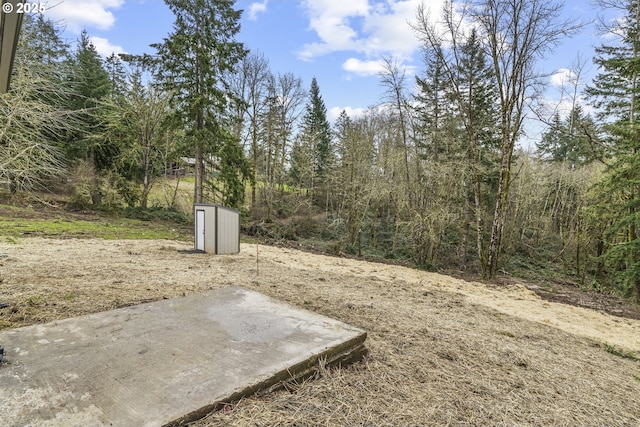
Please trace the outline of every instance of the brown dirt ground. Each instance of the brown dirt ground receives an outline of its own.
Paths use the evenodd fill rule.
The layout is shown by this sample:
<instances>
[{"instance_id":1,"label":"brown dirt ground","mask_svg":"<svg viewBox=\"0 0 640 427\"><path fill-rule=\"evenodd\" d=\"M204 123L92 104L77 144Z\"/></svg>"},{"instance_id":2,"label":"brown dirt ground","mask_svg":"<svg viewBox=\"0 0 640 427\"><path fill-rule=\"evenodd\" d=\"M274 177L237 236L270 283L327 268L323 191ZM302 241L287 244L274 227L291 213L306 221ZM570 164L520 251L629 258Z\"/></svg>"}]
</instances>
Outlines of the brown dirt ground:
<instances>
[{"instance_id":1,"label":"brown dirt ground","mask_svg":"<svg viewBox=\"0 0 640 427\"><path fill-rule=\"evenodd\" d=\"M189 253L190 243L152 240L110 241L95 239L48 239L32 237L13 243L0 242L0 302L9 306L0 310L0 329L12 328L160 299L170 298L229 285L242 285L283 301L341 320L368 331L367 345L371 354L361 363L331 371L320 367L315 380L289 385L286 390L244 399L193 424L196 426L516 426L556 425L561 426L640 426L640 320L546 300L515 280L501 285L472 282L403 267L320 255L287 248L260 246L257 264L256 245L243 245L240 255L224 256ZM609 309L617 303L607 302Z\"/></svg>"}]
</instances>

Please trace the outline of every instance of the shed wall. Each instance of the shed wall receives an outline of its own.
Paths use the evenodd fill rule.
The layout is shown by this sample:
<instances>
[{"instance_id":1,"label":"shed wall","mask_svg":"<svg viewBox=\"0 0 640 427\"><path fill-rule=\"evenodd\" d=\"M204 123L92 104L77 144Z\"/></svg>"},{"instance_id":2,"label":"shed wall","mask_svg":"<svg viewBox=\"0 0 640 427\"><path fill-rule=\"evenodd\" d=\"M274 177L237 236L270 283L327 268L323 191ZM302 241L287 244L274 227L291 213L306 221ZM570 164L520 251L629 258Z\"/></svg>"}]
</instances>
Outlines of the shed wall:
<instances>
[{"instance_id":1,"label":"shed wall","mask_svg":"<svg viewBox=\"0 0 640 427\"><path fill-rule=\"evenodd\" d=\"M240 228L239 215L237 211L219 206L217 208L217 231L216 254L223 254L238 253L240 249L239 246L239 232Z\"/></svg>"},{"instance_id":2,"label":"shed wall","mask_svg":"<svg viewBox=\"0 0 640 427\"><path fill-rule=\"evenodd\" d=\"M223 206L212 204L194 204L194 215L196 219L195 245L198 250L198 211L204 211L204 237L199 237L204 239L204 251L209 253L220 254L227 254L238 253L240 249L240 217L238 211Z\"/></svg>"},{"instance_id":3,"label":"shed wall","mask_svg":"<svg viewBox=\"0 0 640 427\"><path fill-rule=\"evenodd\" d=\"M216 206L206 206L205 209L205 251L211 253L216 253L216 240L217 226L215 218L216 214Z\"/></svg>"}]
</instances>

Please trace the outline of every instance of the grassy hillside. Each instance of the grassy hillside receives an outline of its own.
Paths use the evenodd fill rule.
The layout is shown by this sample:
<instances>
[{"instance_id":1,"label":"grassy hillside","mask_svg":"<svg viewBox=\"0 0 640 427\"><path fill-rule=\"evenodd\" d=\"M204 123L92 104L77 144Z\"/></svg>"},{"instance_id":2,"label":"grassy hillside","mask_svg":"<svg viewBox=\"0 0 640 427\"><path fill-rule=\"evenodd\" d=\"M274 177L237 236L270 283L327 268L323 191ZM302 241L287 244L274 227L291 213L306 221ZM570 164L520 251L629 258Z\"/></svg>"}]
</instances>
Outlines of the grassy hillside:
<instances>
[{"instance_id":1,"label":"grassy hillside","mask_svg":"<svg viewBox=\"0 0 640 427\"><path fill-rule=\"evenodd\" d=\"M181 212L158 208L145 210L137 209L83 210L69 209L64 198L36 199L10 195L0 193L0 235L9 240L27 236L65 238L139 239L164 239L187 240L192 239L193 233L192 219L190 215Z\"/></svg>"}]
</instances>

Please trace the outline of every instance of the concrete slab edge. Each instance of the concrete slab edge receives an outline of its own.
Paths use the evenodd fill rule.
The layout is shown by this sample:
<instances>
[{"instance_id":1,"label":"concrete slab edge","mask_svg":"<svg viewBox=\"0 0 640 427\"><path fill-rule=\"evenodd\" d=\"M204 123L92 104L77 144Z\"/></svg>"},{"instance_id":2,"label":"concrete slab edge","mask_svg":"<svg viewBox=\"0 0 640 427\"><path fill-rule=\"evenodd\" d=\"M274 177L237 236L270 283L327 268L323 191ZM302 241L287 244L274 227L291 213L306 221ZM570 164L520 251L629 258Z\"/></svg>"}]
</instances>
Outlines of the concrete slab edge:
<instances>
[{"instance_id":1,"label":"concrete slab edge","mask_svg":"<svg viewBox=\"0 0 640 427\"><path fill-rule=\"evenodd\" d=\"M368 350L364 345L367 335L364 331L363 333L352 339L330 348L303 361L264 380L235 391L227 397L214 402L162 426L163 427L180 427L202 418L211 413L219 410L230 404L232 405L247 397L254 395L264 395L286 387L287 383L304 381L315 376L319 370L321 361L326 368L346 366L360 361L368 354Z\"/></svg>"}]
</instances>

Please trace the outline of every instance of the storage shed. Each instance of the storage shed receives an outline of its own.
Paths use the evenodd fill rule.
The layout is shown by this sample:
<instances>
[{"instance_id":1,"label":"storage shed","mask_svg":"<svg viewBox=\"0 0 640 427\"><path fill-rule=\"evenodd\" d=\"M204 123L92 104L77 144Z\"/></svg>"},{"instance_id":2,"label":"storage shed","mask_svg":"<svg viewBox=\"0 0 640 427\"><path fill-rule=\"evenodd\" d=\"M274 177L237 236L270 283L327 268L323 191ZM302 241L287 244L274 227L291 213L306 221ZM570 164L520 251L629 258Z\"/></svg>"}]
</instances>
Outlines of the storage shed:
<instances>
[{"instance_id":1,"label":"storage shed","mask_svg":"<svg viewBox=\"0 0 640 427\"><path fill-rule=\"evenodd\" d=\"M216 254L231 254L240 252L240 218L239 211L216 204L194 204L195 228L195 249L198 250Z\"/></svg>"}]
</instances>

